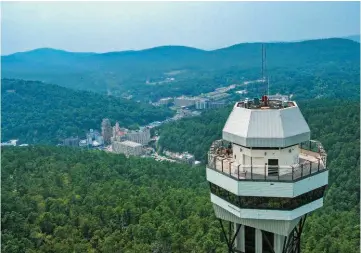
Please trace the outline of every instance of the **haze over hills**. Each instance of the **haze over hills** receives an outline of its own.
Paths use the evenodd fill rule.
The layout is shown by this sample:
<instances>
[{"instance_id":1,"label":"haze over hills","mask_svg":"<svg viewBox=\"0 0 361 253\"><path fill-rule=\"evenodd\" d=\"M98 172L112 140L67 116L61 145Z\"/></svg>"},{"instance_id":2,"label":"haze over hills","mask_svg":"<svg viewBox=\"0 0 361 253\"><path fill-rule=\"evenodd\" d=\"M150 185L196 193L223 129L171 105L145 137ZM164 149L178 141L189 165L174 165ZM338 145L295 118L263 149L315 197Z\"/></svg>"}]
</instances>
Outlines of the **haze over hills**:
<instances>
[{"instance_id":1,"label":"haze over hills","mask_svg":"<svg viewBox=\"0 0 361 253\"><path fill-rule=\"evenodd\" d=\"M245 43L210 51L180 46L166 46L137 51L130 51L102 53L75 53L45 48L6 56L2 56L2 77L17 78L48 82L75 89L89 90L104 93L110 91L114 94L128 93L143 98L155 100L167 95L192 95L196 92L208 92L226 82L239 82L242 77L251 79L260 77L261 43ZM304 75L311 75L316 76L326 72L339 73L345 68L358 71L360 62L359 54L360 50L359 43L346 39L339 39L335 38L288 43L267 43L267 64L269 73L275 81L274 85L275 91L281 87L277 82L277 77L287 72L291 76L302 71ZM174 75L175 81L170 84L158 86L156 92L153 86L146 85L146 80L159 80L172 71L180 72ZM296 91L288 90L292 93Z\"/></svg>"},{"instance_id":2,"label":"haze over hills","mask_svg":"<svg viewBox=\"0 0 361 253\"><path fill-rule=\"evenodd\" d=\"M360 43L360 34L356 35L352 35L343 37L343 38L352 40Z\"/></svg>"},{"instance_id":3,"label":"haze over hills","mask_svg":"<svg viewBox=\"0 0 361 253\"><path fill-rule=\"evenodd\" d=\"M228 3L126 3L2 3L2 50L10 55L1 55L1 147L1 209L1 251L8 253L64 253L71 252L110 253L203 253L246 252L359 253L360 249L360 42L360 3L252 3L248 2ZM211 145L220 138L232 106L246 98L251 103L243 103L244 119L260 130L242 137L243 127L235 120L229 119L234 135L231 145ZM304 117L294 117L292 102L268 100L261 95L279 93L296 102ZM311 131L311 139L322 142L306 151L302 136L308 137L308 127L301 125L305 119ZM267 50L266 70L261 72L261 49L264 44ZM222 227L216 218L225 218L237 224ZM266 135L282 145L267 144ZM298 219L302 222L289 234ZM134 132L140 126L150 126ZM174 98L185 95L192 98Z\"/></svg>"}]
</instances>

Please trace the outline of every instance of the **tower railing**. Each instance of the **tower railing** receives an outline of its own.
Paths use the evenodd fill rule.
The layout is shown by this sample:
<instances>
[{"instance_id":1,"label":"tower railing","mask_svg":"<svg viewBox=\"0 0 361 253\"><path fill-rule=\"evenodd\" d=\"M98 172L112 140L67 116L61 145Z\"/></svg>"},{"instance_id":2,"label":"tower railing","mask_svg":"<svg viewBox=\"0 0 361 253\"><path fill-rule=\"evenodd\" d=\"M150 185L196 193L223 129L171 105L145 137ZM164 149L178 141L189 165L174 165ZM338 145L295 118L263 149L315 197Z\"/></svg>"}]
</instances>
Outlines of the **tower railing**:
<instances>
[{"instance_id":1,"label":"tower railing","mask_svg":"<svg viewBox=\"0 0 361 253\"><path fill-rule=\"evenodd\" d=\"M310 141L300 143L299 145L300 149L300 152L307 155L319 156L319 157L322 161L324 166L326 167L327 158L327 154L321 142L320 142L316 140L308 140Z\"/></svg>"},{"instance_id":2,"label":"tower railing","mask_svg":"<svg viewBox=\"0 0 361 253\"><path fill-rule=\"evenodd\" d=\"M273 165L264 165L252 164L248 165L238 164L233 158L232 151L230 147L230 143L222 140L216 140L212 145L208 153L208 168L215 170L238 180L247 180L292 181L298 180L323 171L326 170L325 161L326 163L326 154L323 149L324 154L315 152L312 150L303 149L304 144L299 152L303 155L299 157L299 161L297 164L272 166ZM321 146L319 142L314 141L311 145L316 145L317 148ZM308 147L312 147L307 142Z\"/></svg>"}]
</instances>

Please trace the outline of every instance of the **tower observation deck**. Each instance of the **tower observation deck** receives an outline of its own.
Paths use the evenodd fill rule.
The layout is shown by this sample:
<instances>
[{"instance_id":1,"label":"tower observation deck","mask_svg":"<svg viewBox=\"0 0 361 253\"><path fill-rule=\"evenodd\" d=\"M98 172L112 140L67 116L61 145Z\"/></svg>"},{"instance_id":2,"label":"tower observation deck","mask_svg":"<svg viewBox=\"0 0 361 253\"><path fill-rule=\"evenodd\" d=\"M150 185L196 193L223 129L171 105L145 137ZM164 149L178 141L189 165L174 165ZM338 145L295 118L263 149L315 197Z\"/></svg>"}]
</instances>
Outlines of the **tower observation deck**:
<instances>
[{"instance_id":1,"label":"tower observation deck","mask_svg":"<svg viewBox=\"0 0 361 253\"><path fill-rule=\"evenodd\" d=\"M295 101L273 99L263 96L261 100L257 99L239 102L235 104L223 129L222 139L213 142L208 153L207 178L210 185L211 197L216 217L220 220L223 232L226 238L229 252L262 253L293 253L300 252L300 239L307 214L323 206L323 196L328 183L327 155L321 143L310 139L310 129ZM223 227L227 221L229 228Z\"/></svg>"}]
</instances>

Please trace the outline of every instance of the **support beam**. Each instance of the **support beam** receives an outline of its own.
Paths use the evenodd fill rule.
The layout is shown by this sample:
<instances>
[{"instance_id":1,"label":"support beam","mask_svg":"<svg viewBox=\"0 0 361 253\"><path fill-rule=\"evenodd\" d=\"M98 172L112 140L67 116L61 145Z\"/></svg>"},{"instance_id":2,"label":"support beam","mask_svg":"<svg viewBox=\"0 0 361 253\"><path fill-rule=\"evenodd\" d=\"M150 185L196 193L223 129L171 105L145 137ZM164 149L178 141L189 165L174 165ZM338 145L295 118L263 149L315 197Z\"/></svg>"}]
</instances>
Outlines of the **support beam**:
<instances>
[{"instance_id":1,"label":"support beam","mask_svg":"<svg viewBox=\"0 0 361 253\"><path fill-rule=\"evenodd\" d=\"M219 219L221 226L224 237L225 237L228 248L228 252L231 253L237 252L237 249L235 252L234 244L237 237L239 233L241 226L239 226L236 230L236 227L234 227L234 231L235 229L233 236L232 235L232 222L229 222L229 234L228 238L227 235L221 219Z\"/></svg>"},{"instance_id":2,"label":"support beam","mask_svg":"<svg viewBox=\"0 0 361 253\"><path fill-rule=\"evenodd\" d=\"M282 253L300 253L301 236L304 224L307 217L307 214L301 218L299 222L289 235L288 237L284 239L284 243Z\"/></svg>"},{"instance_id":3,"label":"support beam","mask_svg":"<svg viewBox=\"0 0 361 253\"><path fill-rule=\"evenodd\" d=\"M262 242L263 244L262 239L262 234L261 230L256 228L255 231L255 253L261 253L263 252L262 245L263 247Z\"/></svg>"},{"instance_id":4,"label":"support beam","mask_svg":"<svg viewBox=\"0 0 361 253\"><path fill-rule=\"evenodd\" d=\"M241 252L245 252L245 232L244 225L239 224L235 223L234 224L234 230L235 232L239 231L235 238L234 245L234 249L239 251Z\"/></svg>"},{"instance_id":5,"label":"support beam","mask_svg":"<svg viewBox=\"0 0 361 253\"><path fill-rule=\"evenodd\" d=\"M277 253L282 253L283 249L283 245L285 241L285 236L276 234L274 234L274 252Z\"/></svg>"}]
</instances>

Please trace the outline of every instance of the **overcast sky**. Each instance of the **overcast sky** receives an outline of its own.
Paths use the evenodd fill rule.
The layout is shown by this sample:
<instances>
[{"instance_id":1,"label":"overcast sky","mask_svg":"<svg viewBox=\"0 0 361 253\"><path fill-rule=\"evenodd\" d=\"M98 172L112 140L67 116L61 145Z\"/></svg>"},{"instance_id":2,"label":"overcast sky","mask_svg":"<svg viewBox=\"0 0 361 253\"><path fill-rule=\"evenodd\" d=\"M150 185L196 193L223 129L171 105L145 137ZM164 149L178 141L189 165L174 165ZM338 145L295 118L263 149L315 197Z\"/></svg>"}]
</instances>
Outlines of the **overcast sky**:
<instances>
[{"instance_id":1,"label":"overcast sky","mask_svg":"<svg viewBox=\"0 0 361 253\"><path fill-rule=\"evenodd\" d=\"M2 19L1 23L2 33L2 54L6 54L38 48L49 47L71 51L94 52L101 52L143 49L163 45L180 45L191 46L204 49L212 49L219 48L242 42L267 41L288 41L305 39L343 36L360 34L360 2L152 2L18 2L1 3Z\"/></svg>"}]
</instances>

